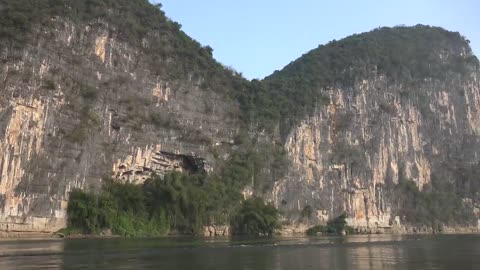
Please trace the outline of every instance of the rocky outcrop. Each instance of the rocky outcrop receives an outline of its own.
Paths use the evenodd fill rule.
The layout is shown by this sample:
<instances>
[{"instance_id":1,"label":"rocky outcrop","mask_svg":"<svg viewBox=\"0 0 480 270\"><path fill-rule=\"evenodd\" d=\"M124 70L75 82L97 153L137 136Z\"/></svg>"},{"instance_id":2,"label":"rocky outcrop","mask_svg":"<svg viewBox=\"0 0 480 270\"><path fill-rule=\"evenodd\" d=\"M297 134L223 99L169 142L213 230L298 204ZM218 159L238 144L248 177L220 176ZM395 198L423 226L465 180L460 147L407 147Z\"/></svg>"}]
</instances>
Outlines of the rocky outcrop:
<instances>
[{"instance_id":1,"label":"rocky outcrop","mask_svg":"<svg viewBox=\"0 0 480 270\"><path fill-rule=\"evenodd\" d=\"M202 158L196 157L194 154L190 155L185 155L177 154L161 151L161 145L157 145L154 147L146 147L143 149L137 148L134 150L132 155L128 155L125 159L116 161L113 167L114 179L122 182L126 182L138 184L142 184L146 180L154 174L161 176L174 171L188 173L208 173L212 171L212 167Z\"/></svg>"},{"instance_id":2,"label":"rocky outcrop","mask_svg":"<svg viewBox=\"0 0 480 270\"><path fill-rule=\"evenodd\" d=\"M54 100L37 99L33 97L27 99L21 98L11 100L6 108L0 108L0 112L5 122L3 137L0 143L0 168L1 174L0 183L1 205L3 210L0 214L0 230L7 231L47 231L51 228L56 229L62 228L65 224L67 202L66 194L59 194L49 197L44 194L30 194L32 190L40 189L47 193L52 187L50 182L55 176L55 172L44 174L46 186L35 186L35 176L31 170L42 170L38 166L44 165L45 157L39 158L45 154L44 141L49 110L55 110L62 105ZM30 215L37 209L42 208L49 212L48 217Z\"/></svg>"},{"instance_id":3,"label":"rocky outcrop","mask_svg":"<svg viewBox=\"0 0 480 270\"><path fill-rule=\"evenodd\" d=\"M231 230L230 226L226 225L211 225L209 226L205 226L204 229L203 236L206 237L229 236L231 235Z\"/></svg>"},{"instance_id":4,"label":"rocky outcrop","mask_svg":"<svg viewBox=\"0 0 480 270\"><path fill-rule=\"evenodd\" d=\"M401 84L390 84L387 77L374 73L350 89L333 88L327 90L331 102L326 106L319 105L313 115L305 119L291 132L286 141L285 146L294 166L288 176L275 184L271 197L275 205L288 212L290 217L294 222L298 219L303 208L309 206L315 209L312 220L320 224L345 211L349 216L348 224L362 228L388 228L399 224L399 217L395 216L392 201L391 187L398 182L400 170L409 178L413 179L420 189L431 180L431 176L434 171L448 177L452 174L446 170L445 164L455 160L474 164L478 163L478 154L480 150L477 114L480 110L479 103L480 99L479 74L473 70L466 77L454 76L440 80L428 79L418 83L414 89Z\"/></svg>"},{"instance_id":5,"label":"rocky outcrop","mask_svg":"<svg viewBox=\"0 0 480 270\"><path fill-rule=\"evenodd\" d=\"M222 156L229 152L230 145L221 142L230 141L236 133L237 109L233 101L228 101L221 93L199 88L203 79L193 72L189 74L167 75L163 70L174 69L178 63L167 62L154 64L163 68L161 72L153 64L146 50L118 37L118 32L109 24L99 21L89 24L75 24L70 21L56 18L47 29L40 27L35 29L31 44L21 49L3 47L0 65L0 227L1 231L55 231L65 226L68 195L73 188L100 187L102 178L111 177L124 181L140 183L153 173L162 174L173 171L209 172L216 161L215 156ZM144 45L149 45L146 37Z\"/></svg>"}]
</instances>

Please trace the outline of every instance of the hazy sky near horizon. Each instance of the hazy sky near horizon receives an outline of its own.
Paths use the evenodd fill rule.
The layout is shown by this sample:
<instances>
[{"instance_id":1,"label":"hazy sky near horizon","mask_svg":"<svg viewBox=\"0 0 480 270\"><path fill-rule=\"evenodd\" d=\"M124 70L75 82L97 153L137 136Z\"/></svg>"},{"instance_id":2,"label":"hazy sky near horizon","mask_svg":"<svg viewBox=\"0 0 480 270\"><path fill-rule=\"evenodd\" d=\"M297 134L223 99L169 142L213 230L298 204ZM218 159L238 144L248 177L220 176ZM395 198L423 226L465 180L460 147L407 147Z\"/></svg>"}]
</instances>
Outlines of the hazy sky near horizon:
<instances>
[{"instance_id":1,"label":"hazy sky near horizon","mask_svg":"<svg viewBox=\"0 0 480 270\"><path fill-rule=\"evenodd\" d=\"M380 0L345 0L341 1L305 0L286 1L280 0L150 0L156 3L160 2L167 16L182 25L183 31L203 45L210 45L214 50L214 57L223 64L232 67L249 79L262 78L283 67L303 54L334 39L340 39L355 33L366 32L380 26L410 25L423 24L442 27L452 31L457 31L469 39L474 52L478 57L480 53L480 0L398 0L394 1Z\"/></svg>"}]
</instances>

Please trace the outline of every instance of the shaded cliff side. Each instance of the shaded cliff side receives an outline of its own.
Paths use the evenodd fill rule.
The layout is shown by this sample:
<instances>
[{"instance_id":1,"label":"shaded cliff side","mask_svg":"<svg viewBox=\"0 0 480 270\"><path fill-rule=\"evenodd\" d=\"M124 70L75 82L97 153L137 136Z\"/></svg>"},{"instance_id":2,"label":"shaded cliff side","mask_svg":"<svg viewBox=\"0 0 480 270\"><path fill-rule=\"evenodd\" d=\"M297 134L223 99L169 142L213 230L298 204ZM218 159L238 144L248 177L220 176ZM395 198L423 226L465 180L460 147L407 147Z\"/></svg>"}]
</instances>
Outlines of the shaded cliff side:
<instances>
[{"instance_id":1,"label":"shaded cliff side","mask_svg":"<svg viewBox=\"0 0 480 270\"><path fill-rule=\"evenodd\" d=\"M74 189L96 190L106 178L140 184L153 175L162 175L172 171L207 174L220 171L239 182L245 196L261 196L277 205L289 223L320 223L346 212L351 225L362 227L390 227L395 224L438 223L449 225L473 225L471 211L477 211L480 186L477 180L480 122L479 64L465 39L457 33L426 26L383 28L320 46L262 81L247 81L239 74L221 65L212 58L212 47L203 46L186 35L179 24L169 20L160 9L144 0L53 1L39 0L7 0L0 5L0 231L55 231L65 225L69 192ZM441 206L453 205L446 216L413 220L421 211L438 209L432 201Z\"/></svg>"},{"instance_id":2,"label":"shaded cliff side","mask_svg":"<svg viewBox=\"0 0 480 270\"><path fill-rule=\"evenodd\" d=\"M217 165L217 160L230 152L241 122L241 114L230 93L247 81L213 60L210 47L203 47L180 30L180 26L166 18L161 10L144 0L132 1L95 1L87 5L80 1L8 1L2 4L1 50L0 141L0 229L12 231L52 231L65 226L68 193L75 188L89 189L100 186L102 177L112 177L119 180L141 183L153 173L160 174L171 171L207 172Z\"/></svg>"}]
</instances>

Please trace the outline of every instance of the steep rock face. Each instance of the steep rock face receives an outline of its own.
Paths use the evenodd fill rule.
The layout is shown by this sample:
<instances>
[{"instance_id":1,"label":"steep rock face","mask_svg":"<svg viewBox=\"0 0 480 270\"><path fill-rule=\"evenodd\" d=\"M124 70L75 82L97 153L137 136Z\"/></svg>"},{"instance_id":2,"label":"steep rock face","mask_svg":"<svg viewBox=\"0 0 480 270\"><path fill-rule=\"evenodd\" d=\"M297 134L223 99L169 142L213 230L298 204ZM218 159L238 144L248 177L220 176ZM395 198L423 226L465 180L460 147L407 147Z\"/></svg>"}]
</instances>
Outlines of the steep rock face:
<instances>
[{"instance_id":1,"label":"steep rock face","mask_svg":"<svg viewBox=\"0 0 480 270\"><path fill-rule=\"evenodd\" d=\"M358 227L390 227L400 222L393 200L392 188L398 181L400 173L413 180L420 189L431 181L433 172L456 182L449 167L453 163L478 164L479 140L480 85L478 72L473 65L465 75L453 74L441 79L426 78L411 85L391 82L385 75L375 71L364 79L347 88L330 88L325 91L331 100L328 105L318 105L312 115L304 119L290 133L284 145L294 166L285 178L275 183L271 197L275 204L288 213L289 218L295 222L300 219L301 212L307 205L315 209L310 221L323 223L343 212L348 213L350 225Z\"/></svg>"},{"instance_id":2,"label":"steep rock face","mask_svg":"<svg viewBox=\"0 0 480 270\"><path fill-rule=\"evenodd\" d=\"M13 231L53 231L65 226L68 194L73 188L85 188L91 185L99 186L102 178L111 176L123 181L141 182L153 172L160 173L173 170L188 171L208 171L217 161L214 155L225 155L237 128L237 110L235 104L217 92L199 88L205 78L194 73L176 73L177 78L165 72L176 67L168 58L163 62L153 64L145 49L153 39L146 38L142 41L143 47L134 46L117 36L117 31L113 26L101 21L89 24L81 24L57 18L52 20L52 26L47 29L38 26L33 33L33 43L21 49L10 47L3 48L0 66L0 173L0 230Z\"/></svg>"},{"instance_id":3,"label":"steep rock face","mask_svg":"<svg viewBox=\"0 0 480 270\"><path fill-rule=\"evenodd\" d=\"M196 157L194 154L190 155L175 154L162 151L159 145L153 150L148 147L148 146L143 149L139 148L136 149L134 154L127 156L124 160L119 160L115 163L113 168L114 178L120 181L141 184L144 182L154 174L159 175L164 175L174 171L188 173L208 173L212 171L212 167L202 158Z\"/></svg>"},{"instance_id":4,"label":"steep rock face","mask_svg":"<svg viewBox=\"0 0 480 270\"><path fill-rule=\"evenodd\" d=\"M428 187L435 175L441 175L451 182L461 184L464 203L480 205L479 192L463 192L478 183L462 181L462 167L474 175L479 169L480 102L478 60L473 56L467 43L459 34L425 26L380 29L320 47L265 80L249 82L214 61L211 47L203 47L181 31L179 25L167 19L161 11L144 0L126 1L92 1L87 5L73 1L10 1L0 8L0 201L0 231L50 232L65 226L69 192L73 189L97 190L104 178L141 184L153 174L164 174L172 171L207 173L217 168L224 171L230 185L243 190L243 197L264 196L279 207L292 224L287 229L292 232L304 231L310 224L299 223L306 208L314 211L308 223L323 223L343 212L348 214L349 224L359 227L387 227L400 222L399 207L393 200L393 188L402 176L412 179L420 189ZM206 235L226 235L229 228L219 224L205 228ZM17 20L18 11L25 12L31 20ZM220 166L229 156L233 159L231 166ZM292 165L284 158L283 145ZM15 11L7 17L9 9Z\"/></svg>"}]
</instances>

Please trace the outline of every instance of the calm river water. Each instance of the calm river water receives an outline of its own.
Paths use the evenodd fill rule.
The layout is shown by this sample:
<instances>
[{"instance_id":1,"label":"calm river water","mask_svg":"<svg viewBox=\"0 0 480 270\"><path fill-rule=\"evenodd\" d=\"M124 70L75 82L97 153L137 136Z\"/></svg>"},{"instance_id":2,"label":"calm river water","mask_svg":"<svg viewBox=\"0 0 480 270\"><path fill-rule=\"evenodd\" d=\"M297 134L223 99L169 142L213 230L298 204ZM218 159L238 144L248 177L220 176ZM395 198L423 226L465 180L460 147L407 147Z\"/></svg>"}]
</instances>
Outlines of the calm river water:
<instances>
[{"instance_id":1,"label":"calm river water","mask_svg":"<svg viewBox=\"0 0 480 270\"><path fill-rule=\"evenodd\" d=\"M160 269L193 269L197 270L224 269L228 270L243 269L283 269L287 270L296 269L402 269L409 270L416 269L427 270L448 269L457 270L480 269L480 235L406 236L373 235L367 236L297 238L249 239L223 239L209 240L178 238L160 239L79 239L57 240L0 240L0 270L21 269Z\"/></svg>"}]
</instances>

